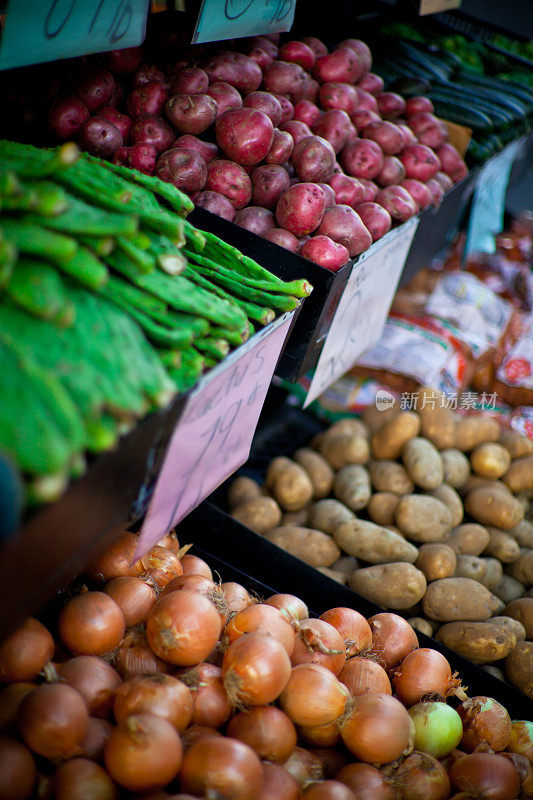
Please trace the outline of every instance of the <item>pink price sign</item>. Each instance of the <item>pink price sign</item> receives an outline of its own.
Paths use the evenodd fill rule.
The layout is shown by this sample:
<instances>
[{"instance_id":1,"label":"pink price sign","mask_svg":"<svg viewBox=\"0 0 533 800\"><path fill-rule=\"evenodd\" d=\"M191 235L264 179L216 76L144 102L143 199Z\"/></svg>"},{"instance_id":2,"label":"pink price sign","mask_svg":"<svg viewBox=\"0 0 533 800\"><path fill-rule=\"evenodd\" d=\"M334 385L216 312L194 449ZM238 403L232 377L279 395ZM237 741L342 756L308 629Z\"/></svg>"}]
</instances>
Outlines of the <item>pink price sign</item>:
<instances>
[{"instance_id":1,"label":"pink price sign","mask_svg":"<svg viewBox=\"0 0 533 800\"><path fill-rule=\"evenodd\" d=\"M141 532L136 558L142 555L198 505L218 486L247 460L260 413L280 354L293 319L295 312L288 312L255 335L201 381L186 403L181 417L173 433Z\"/></svg>"}]
</instances>

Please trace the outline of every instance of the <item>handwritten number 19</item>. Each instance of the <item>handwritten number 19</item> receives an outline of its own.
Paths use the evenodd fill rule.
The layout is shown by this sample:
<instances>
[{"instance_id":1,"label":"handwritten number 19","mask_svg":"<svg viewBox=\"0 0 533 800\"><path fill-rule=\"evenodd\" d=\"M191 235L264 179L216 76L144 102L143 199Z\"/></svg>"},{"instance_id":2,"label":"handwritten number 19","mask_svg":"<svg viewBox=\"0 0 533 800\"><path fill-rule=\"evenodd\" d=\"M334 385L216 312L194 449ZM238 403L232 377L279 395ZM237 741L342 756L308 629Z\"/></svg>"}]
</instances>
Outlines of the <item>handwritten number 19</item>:
<instances>
[{"instance_id":1,"label":"handwritten number 19","mask_svg":"<svg viewBox=\"0 0 533 800\"><path fill-rule=\"evenodd\" d=\"M47 40L54 39L62 33L76 10L76 0L52 0L45 19L43 33ZM115 9L107 33L107 38L111 44L117 44L127 33L133 17L133 5L131 0L115 0ZM103 8L106 4L106 0L99 0L88 30L88 35L92 34Z\"/></svg>"},{"instance_id":2,"label":"handwritten number 19","mask_svg":"<svg viewBox=\"0 0 533 800\"><path fill-rule=\"evenodd\" d=\"M62 17L60 13L61 8L55 13L58 6L66 4L60 1L62 0L53 0L45 20L44 33L46 39L52 39L61 33L71 16L76 4L76 0L70 0L70 3L67 3L68 7Z\"/></svg>"}]
</instances>

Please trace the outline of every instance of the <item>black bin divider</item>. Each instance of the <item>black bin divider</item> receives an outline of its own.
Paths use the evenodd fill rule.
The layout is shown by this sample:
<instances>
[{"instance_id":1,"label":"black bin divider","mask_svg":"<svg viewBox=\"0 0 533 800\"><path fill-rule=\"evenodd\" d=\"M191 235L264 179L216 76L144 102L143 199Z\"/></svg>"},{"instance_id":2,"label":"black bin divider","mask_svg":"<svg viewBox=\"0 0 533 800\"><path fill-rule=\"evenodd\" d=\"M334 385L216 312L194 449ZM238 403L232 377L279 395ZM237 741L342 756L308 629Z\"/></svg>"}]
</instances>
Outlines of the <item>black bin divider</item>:
<instances>
[{"instance_id":1,"label":"black bin divider","mask_svg":"<svg viewBox=\"0 0 533 800\"><path fill-rule=\"evenodd\" d=\"M192 552L204 558L211 567L219 573L222 581L236 581L263 598L277 592L294 594L304 600L313 616L317 616L327 609L337 607L351 607L368 617L386 610L374 604L291 555L236 521L215 505L206 501L186 518L176 529L181 544L193 543ZM453 672L457 671L470 697L483 695L495 698L506 707L512 719L533 719L533 701L512 686L503 682L428 636L417 632L420 647L432 648L443 654L450 663Z\"/></svg>"}]
</instances>

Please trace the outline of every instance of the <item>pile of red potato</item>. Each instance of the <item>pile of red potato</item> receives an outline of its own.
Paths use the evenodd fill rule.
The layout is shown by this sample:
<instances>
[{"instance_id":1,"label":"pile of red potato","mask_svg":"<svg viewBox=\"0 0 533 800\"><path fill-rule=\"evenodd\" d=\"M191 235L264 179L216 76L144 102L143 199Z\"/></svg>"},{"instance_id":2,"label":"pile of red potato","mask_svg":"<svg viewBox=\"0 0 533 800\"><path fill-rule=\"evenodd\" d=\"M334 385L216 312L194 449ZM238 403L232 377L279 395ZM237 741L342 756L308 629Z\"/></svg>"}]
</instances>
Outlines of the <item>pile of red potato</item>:
<instances>
[{"instance_id":1,"label":"pile of red potato","mask_svg":"<svg viewBox=\"0 0 533 800\"><path fill-rule=\"evenodd\" d=\"M68 95L57 95L49 114L50 131L60 139L76 138L82 148L97 156L156 175L187 193L195 204L334 271L382 237L396 223L402 223L432 203L438 204L444 192L466 175L467 167L455 148L447 142L447 126L433 115L432 101L424 97L404 98L384 89L383 79L371 72L372 56L366 43L348 38L330 52L320 39L309 37L279 45L277 35L235 41L244 52L223 49L207 55L194 49L164 72L156 64L144 62L141 47L109 53L108 68L86 71Z\"/></svg>"}]
</instances>

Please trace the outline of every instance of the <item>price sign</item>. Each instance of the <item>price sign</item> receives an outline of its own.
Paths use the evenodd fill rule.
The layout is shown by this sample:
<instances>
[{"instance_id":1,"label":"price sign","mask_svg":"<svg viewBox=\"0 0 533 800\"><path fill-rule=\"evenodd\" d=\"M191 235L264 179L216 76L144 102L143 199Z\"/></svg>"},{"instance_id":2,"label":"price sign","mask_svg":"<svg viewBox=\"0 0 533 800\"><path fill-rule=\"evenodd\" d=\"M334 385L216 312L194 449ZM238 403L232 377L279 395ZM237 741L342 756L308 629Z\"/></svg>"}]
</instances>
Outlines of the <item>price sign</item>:
<instances>
[{"instance_id":1,"label":"price sign","mask_svg":"<svg viewBox=\"0 0 533 800\"><path fill-rule=\"evenodd\" d=\"M524 137L504 147L499 154L488 161L481 170L477 178L472 205L465 248L464 259L468 258L472 253L479 252L491 253L495 252L495 234L502 231L505 208L506 195L511 169L517 155L525 141Z\"/></svg>"},{"instance_id":2,"label":"price sign","mask_svg":"<svg viewBox=\"0 0 533 800\"><path fill-rule=\"evenodd\" d=\"M419 11L419 15L427 15L448 11L461 7L461 0L420 0Z\"/></svg>"},{"instance_id":3,"label":"price sign","mask_svg":"<svg viewBox=\"0 0 533 800\"><path fill-rule=\"evenodd\" d=\"M142 43L145 37L147 13L149 0L100 0L96 2L89 0L9 0L0 47L0 68L5 69L93 53L136 46Z\"/></svg>"},{"instance_id":4,"label":"price sign","mask_svg":"<svg viewBox=\"0 0 533 800\"><path fill-rule=\"evenodd\" d=\"M291 29L294 19L296 0L203 0L192 40L193 43L207 42L270 33L285 32Z\"/></svg>"},{"instance_id":5,"label":"price sign","mask_svg":"<svg viewBox=\"0 0 533 800\"><path fill-rule=\"evenodd\" d=\"M321 395L327 388L353 366L362 353L379 340L418 224L418 216L390 233L361 256L353 268L337 308L314 374L307 396L304 407Z\"/></svg>"},{"instance_id":6,"label":"price sign","mask_svg":"<svg viewBox=\"0 0 533 800\"><path fill-rule=\"evenodd\" d=\"M288 312L257 334L245 345L235 352L203 379L188 400L170 442L141 533L136 558L143 554L180 521L240 466L247 460L257 423L270 382L295 312Z\"/></svg>"}]
</instances>

